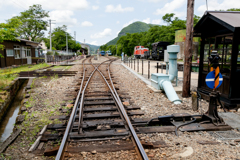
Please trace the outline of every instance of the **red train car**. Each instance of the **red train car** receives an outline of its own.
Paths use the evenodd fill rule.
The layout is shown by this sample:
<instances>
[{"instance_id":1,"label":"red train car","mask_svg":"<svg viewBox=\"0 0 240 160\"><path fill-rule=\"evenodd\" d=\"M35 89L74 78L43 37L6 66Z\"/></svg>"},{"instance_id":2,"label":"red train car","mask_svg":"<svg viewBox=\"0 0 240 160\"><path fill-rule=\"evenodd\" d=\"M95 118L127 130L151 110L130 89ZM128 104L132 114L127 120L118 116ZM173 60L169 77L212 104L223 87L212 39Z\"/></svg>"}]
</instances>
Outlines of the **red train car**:
<instances>
[{"instance_id":1,"label":"red train car","mask_svg":"<svg viewBox=\"0 0 240 160\"><path fill-rule=\"evenodd\" d=\"M137 58L144 58L144 53L145 51L149 51L149 49L144 47L145 46L135 46L134 49L134 57Z\"/></svg>"}]
</instances>

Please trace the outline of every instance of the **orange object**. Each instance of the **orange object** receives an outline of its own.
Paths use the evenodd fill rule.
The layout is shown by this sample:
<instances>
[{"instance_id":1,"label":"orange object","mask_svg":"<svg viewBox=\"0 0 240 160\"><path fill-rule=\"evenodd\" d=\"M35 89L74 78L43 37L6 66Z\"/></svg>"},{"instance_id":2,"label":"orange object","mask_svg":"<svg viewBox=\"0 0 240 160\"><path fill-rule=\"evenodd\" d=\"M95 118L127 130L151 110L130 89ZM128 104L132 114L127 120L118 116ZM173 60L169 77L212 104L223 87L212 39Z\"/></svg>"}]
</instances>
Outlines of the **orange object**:
<instances>
[{"instance_id":1,"label":"orange object","mask_svg":"<svg viewBox=\"0 0 240 160\"><path fill-rule=\"evenodd\" d=\"M149 49L144 47L145 46L135 46L134 49L134 55L137 59L138 58L144 57L144 53L145 51L149 51Z\"/></svg>"},{"instance_id":2,"label":"orange object","mask_svg":"<svg viewBox=\"0 0 240 160\"><path fill-rule=\"evenodd\" d=\"M219 84L219 71L220 73L219 68L218 66L215 70L215 80L214 91Z\"/></svg>"},{"instance_id":3,"label":"orange object","mask_svg":"<svg viewBox=\"0 0 240 160\"><path fill-rule=\"evenodd\" d=\"M210 72L213 71L213 67L211 67L210 70Z\"/></svg>"}]
</instances>

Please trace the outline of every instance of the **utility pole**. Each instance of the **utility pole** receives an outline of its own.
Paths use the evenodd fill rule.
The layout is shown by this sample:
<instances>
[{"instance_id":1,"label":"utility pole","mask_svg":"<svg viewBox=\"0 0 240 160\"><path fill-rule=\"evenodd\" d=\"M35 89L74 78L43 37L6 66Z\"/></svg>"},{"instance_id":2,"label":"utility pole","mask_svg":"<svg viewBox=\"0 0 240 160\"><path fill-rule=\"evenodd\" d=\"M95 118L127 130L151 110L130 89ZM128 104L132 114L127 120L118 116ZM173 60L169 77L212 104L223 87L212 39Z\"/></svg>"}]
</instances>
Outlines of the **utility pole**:
<instances>
[{"instance_id":1,"label":"utility pole","mask_svg":"<svg viewBox=\"0 0 240 160\"><path fill-rule=\"evenodd\" d=\"M76 42L76 31L74 31L74 32L75 44Z\"/></svg>"},{"instance_id":2,"label":"utility pole","mask_svg":"<svg viewBox=\"0 0 240 160\"><path fill-rule=\"evenodd\" d=\"M50 26L50 51L52 51L52 38L51 40L52 36L51 29L51 24L56 24L51 22L56 20L51 20L50 18L49 22Z\"/></svg>"},{"instance_id":3,"label":"utility pole","mask_svg":"<svg viewBox=\"0 0 240 160\"><path fill-rule=\"evenodd\" d=\"M68 44L67 31L66 33L66 50L68 56Z\"/></svg>"},{"instance_id":4,"label":"utility pole","mask_svg":"<svg viewBox=\"0 0 240 160\"><path fill-rule=\"evenodd\" d=\"M184 68L184 72L183 83L182 97L189 97L190 95L191 76L191 72L192 58L192 51L193 33L193 24L194 6L194 0L188 0L187 7L187 20L186 33L185 50Z\"/></svg>"}]
</instances>

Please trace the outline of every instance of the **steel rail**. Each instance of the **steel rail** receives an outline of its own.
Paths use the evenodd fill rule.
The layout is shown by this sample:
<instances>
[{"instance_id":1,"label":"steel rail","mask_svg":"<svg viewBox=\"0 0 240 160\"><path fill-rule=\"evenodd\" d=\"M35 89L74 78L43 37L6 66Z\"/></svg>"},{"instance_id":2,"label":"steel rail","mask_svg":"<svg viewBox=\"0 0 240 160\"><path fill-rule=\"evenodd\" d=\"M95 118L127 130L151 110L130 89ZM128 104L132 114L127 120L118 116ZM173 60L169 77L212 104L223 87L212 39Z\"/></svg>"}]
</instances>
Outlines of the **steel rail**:
<instances>
[{"instance_id":1,"label":"steel rail","mask_svg":"<svg viewBox=\"0 0 240 160\"><path fill-rule=\"evenodd\" d=\"M82 132L81 131L80 129L81 125L82 115L83 104L84 100L83 100L85 95L85 91L87 87L90 80L91 80L92 76L95 72L99 66L108 61L110 60L107 60L101 63L96 67L91 63L92 65L95 69L94 70L88 79L87 83L86 83L82 93L82 95L79 108L79 114L78 129L78 133Z\"/></svg>"},{"instance_id":2,"label":"steel rail","mask_svg":"<svg viewBox=\"0 0 240 160\"><path fill-rule=\"evenodd\" d=\"M98 72L99 72L107 84L111 92L119 107L125 119L128 124L130 131L134 139L135 143L136 143L142 157L143 158L141 159L148 160L148 157L136 133L126 112L124 106L123 106L121 101L117 93L113 84L112 79L110 73L109 66L108 69L110 81L112 85L113 89L111 87L104 76L101 71L100 72L98 68L97 67ZM110 62L109 65L110 67ZM113 91L114 89L114 93Z\"/></svg>"},{"instance_id":3,"label":"steel rail","mask_svg":"<svg viewBox=\"0 0 240 160\"><path fill-rule=\"evenodd\" d=\"M93 71L88 79L88 80L85 85L83 90L80 102L79 113L79 118L78 129L78 133L80 133L81 120L82 116L82 111L84 99L85 93L86 87L87 89L88 84L91 79L93 74L95 73L96 69L96 66L94 70L95 71ZM102 63L97 66L98 67L100 67L98 66L102 64Z\"/></svg>"},{"instance_id":4,"label":"steel rail","mask_svg":"<svg viewBox=\"0 0 240 160\"><path fill-rule=\"evenodd\" d=\"M72 122L75 115L77 111L78 102L80 97L84 81L85 77L85 72L86 68L85 70L84 65L85 60L87 60L86 58L83 63L83 75L81 84L77 97L75 101L75 103L70 116L67 127L66 128L63 138L61 142L61 144L57 153L57 155L55 159L55 160L59 160L61 159L63 154L62 154L65 147L65 146L68 136L70 129L71 125L72 127Z\"/></svg>"},{"instance_id":5,"label":"steel rail","mask_svg":"<svg viewBox=\"0 0 240 160\"><path fill-rule=\"evenodd\" d=\"M78 129L78 133L80 133L81 129L80 131L82 116L82 112L84 99L85 93L86 87L87 89L88 84L92 77L92 76L101 64L105 63L106 62L110 60L107 60L101 63L96 67L92 64L93 67L95 67L95 69L90 76L87 82L86 83L82 93L80 104L79 111L79 118Z\"/></svg>"}]
</instances>

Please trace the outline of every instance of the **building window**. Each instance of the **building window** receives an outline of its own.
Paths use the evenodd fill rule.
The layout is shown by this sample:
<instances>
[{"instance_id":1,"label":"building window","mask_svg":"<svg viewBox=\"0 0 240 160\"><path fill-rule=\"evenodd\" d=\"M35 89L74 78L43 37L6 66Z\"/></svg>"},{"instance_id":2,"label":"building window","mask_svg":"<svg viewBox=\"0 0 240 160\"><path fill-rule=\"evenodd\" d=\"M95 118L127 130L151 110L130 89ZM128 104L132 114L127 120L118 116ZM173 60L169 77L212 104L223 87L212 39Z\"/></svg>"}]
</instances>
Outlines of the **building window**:
<instances>
[{"instance_id":1,"label":"building window","mask_svg":"<svg viewBox=\"0 0 240 160\"><path fill-rule=\"evenodd\" d=\"M31 48L27 48L27 57L31 57Z\"/></svg>"},{"instance_id":2,"label":"building window","mask_svg":"<svg viewBox=\"0 0 240 160\"><path fill-rule=\"evenodd\" d=\"M14 53L12 49L6 49L6 53L7 57L13 57L14 55Z\"/></svg>"},{"instance_id":3,"label":"building window","mask_svg":"<svg viewBox=\"0 0 240 160\"><path fill-rule=\"evenodd\" d=\"M27 47L22 47L22 58L26 58L27 56L26 57L27 51Z\"/></svg>"},{"instance_id":4,"label":"building window","mask_svg":"<svg viewBox=\"0 0 240 160\"><path fill-rule=\"evenodd\" d=\"M39 57L38 53L38 49L35 49L35 57Z\"/></svg>"},{"instance_id":5,"label":"building window","mask_svg":"<svg viewBox=\"0 0 240 160\"><path fill-rule=\"evenodd\" d=\"M17 59L21 58L20 53L20 46L14 45L14 55L15 59Z\"/></svg>"}]
</instances>

